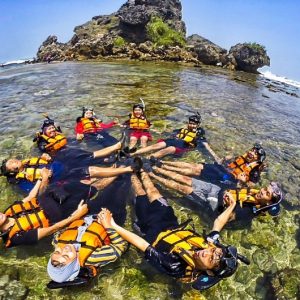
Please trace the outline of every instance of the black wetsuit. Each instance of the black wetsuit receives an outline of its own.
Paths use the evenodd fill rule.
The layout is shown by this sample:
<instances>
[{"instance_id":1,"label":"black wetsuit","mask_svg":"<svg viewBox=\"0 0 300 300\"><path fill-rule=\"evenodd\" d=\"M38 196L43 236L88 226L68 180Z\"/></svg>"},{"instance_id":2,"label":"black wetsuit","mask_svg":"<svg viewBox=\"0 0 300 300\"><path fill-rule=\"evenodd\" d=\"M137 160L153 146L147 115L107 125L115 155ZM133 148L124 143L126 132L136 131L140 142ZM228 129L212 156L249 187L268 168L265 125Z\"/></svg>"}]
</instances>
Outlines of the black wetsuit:
<instances>
[{"instance_id":1,"label":"black wetsuit","mask_svg":"<svg viewBox=\"0 0 300 300\"><path fill-rule=\"evenodd\" d=\"M113 212L115 220L120 224L124 223L126 216L126 199L124 196L124 188L126 188L126 181L119 182L117 181L99 193L96 188L76 181L71 181L67 182L60 182L51 184L45 193L38 197L38 201L40 206L44 211L50 223L50 226L68 217L76 210L78 205L82 199L86 201L89 210L89 214L97 214L103 206ZM10 247L21 245L32 245L38 243L38 229L34 229L27 231L21 231L12 237ZM7 240L8 234L3 236L4 242Z\"/></svg>"}]
</instances>

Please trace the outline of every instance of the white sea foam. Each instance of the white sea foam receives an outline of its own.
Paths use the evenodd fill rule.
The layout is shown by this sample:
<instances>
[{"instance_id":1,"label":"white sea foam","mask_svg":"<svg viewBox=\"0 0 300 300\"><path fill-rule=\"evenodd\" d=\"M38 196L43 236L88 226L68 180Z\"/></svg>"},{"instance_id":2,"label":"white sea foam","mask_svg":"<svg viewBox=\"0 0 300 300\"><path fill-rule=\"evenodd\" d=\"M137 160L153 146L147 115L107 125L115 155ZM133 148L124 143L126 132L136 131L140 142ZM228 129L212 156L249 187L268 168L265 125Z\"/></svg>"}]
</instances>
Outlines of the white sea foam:
<instances>
[{"instance_id":1,"label":"white sea foam","mask_svg":"<svg viewBox=\"0 0 300 300\"><path fill-rule=\"evenodd\" d=\"M13 65L22 64L26 62L32 61L32 59L18 59L20 60L15 60L6 62L2 64L0 64L2 66L8 66Z\"/></svg>"},{"instance_id":2,"label":"white sea foam","mask_svg":"<svg viewBox=\"0 0 300 300\"><path fill-rule=\"evenodd\" d=\"M276 75L269 71L260 71L261 75L262 76L268 79L281 82L295 87L300 88L300 82L298 81L292 80L285 77Z\"/></svg>"}]
</instances>

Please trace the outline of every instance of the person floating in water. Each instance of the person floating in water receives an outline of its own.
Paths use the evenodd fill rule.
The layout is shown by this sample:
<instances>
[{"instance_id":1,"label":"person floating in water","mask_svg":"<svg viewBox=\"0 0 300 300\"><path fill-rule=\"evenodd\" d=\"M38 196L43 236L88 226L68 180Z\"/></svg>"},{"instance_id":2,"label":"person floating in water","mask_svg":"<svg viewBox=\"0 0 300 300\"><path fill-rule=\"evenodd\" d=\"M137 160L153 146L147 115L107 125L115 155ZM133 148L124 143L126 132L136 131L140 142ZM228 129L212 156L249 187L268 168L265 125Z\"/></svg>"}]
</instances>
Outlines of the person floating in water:
<instances>
[{"instance_id":1,"label":"person floating in water","mask_svg":"<svg viewBox=\"0 0 300 300\"><path fill-rule=\"evenodd\" d=\"M184 154L188 151L195 149L199 140L205 145L210 148L207 142L205 142L205 134L204 129L200 127L201 119L200 115L198 114L189 117L187 128L176 130L175 135L171 138L163 140L160 140L155 144L139 149L135 151L124 149L125 153L129 156L135 156L156 151L151 155L156 158L160 158L164 156L173 154L180 155ZM122 140L112 146L97 151L97 157L105 157L123 149L124 147L124 139L120 139Z\"/></svg>"},{"instance_id":2,"label":"person floating in water","mask_svg":"<svg viewBox=\"0 0 300 300\"><path fill-rule=\"evenodd\" d=\"M37 133L33 141L37 143L37 145L41 152L44 152L52 154L55 153L67 145L67 138L63 135L61 130L60 127L55 125L54 120L53 120L48 117L47 118L43 123L41 129L41 131Z\"/></svg>"},{"instance_id":3,"label":"person floating in water","mask_svg":"<svg viewBox=\"0 0 300 300\"><path fill-rule=\"evenodd\" d=\"M215 220L212 231L208 236L204 237L187 228L187 225L179 225L173 210L166 200L155 187L146 173L141 172L141 182L136 175L132 175L132 184L137 195L135 207L137 219L137 224L144 235L144 238L137 235L116 224L112 218L111 226L126 240L145 253L145 259L159 271L175 278L185 283L191 283L194 288L200 290L208 289L223 279L234 274L237 269L239 260L249 264L249 260L237 253L237 249L233 246L226 246L221 244L219 240L219 233L227 222L237 203L230 199L229 205L223 213ZM107 213L104 208L104 213Z\"/></svg>"},{"instance_id":4,"label":"person floating in water","mask_svg":"<svg viewBox=\"0 0 300 300\"><path fill-rule=\"evenodd\" d=\"M252 148L242 155L229 162L223 161L222 164L201 164L178 161L164 161L156 160L154 156L150 159L153 164L161 167L166 170L172 171L183 175L196 177L201 180L220 185L227 185L235 186L239 183L242 185L246 184L250 186L259 182L261 173L265 169L266 165L264 163L266 156L266 152L260 144L255 144Z\"/></svg>"},{"instance_id":5,"label":"person floating in water","mask_svg":"<svg viewBox=\"0 0 300 300\"><path fill-rule=\"evenodd\" d=\"M104 266L117 260L124 253L127 248L127 242L112 228L111 221L111 215L102 211L96 215L90 215L73 222L65 229L55 236L53 243L55 248L50 257L47 268L48 275L52 280L47 286L50 288L61 288L69 286L75 286L85 284L99 273Z\"/></svg>"},{"instance_id":6,"label":"person floating in water","mask_svg":"<svg viewBox=\"0 0 300 300\"><path fill-rule=\"evenodd\" d=\"M6 248L22 245L32 245L37 243L41 239L52 234L70 223L84 215L87 211L87 206L80 202L73 213L58 220L57 221L57 216L53 211L49 202L42 199L45 194L39 195L47 185L51 172L45 168L41 170L42 178L38 180L30 193L21 201L16 201L3 212L5 213L0 213L0 229L1 235Z\"/></svg>"},{"instance_id":7,"label":"person floating in water","mask_svg":"<svg viewBox=\"0 0 300 300\"><path fill-rule=\"evenodd\" d=\"M114 126L118 125L118 121L114 121L109 123L104 123L96 117L93 108L89 108L83 107L82 116L77 118L76 123L75 131L76 135L76 139L80 141L87 137L95 139L101 142L101 144L105 147L109 146L115 143L117 140L104 131Z\"/></svg>"},{"instance_id":8,"label":"person floating in water","mask_svg":"<svg viewBox=\"0 0 300 300\"><path fill-rule=\"evenodd\" d=\"M34 157L26 159L21 160L14 158L6 159L2 161L1 168L1 176L5 176L10 184L18 184L21 189L28 192L33 188L34 184L37 180L42 179L41 172L42 168L46 168L50 169L53 177L58 177L60 169L60 165L56 163L53 164L51 161L52 160L51 156L44 152L40 157Z\"/></svg>"},{"instance_id":9,"label":"person floating in water","mask_svg":"<svg viewBox=\"0 0 300 300\"><path fill-rule=\"evenodd\" d=\"M150 171L149 176L167 187L175 190L187 196L187 198L201 205L204 210L209 213L217 213L226 209L230 200L237 202L236 208L232 214L231 219L232 220L251 222L252 218L262 213L268 213L273 216L277 216L280 212L280 204L284 197L281 189L277 183L272 182L267 186L260 189L244 188L223 189L217 185L183 175L157 167L153 167L154 173ZM167 176L168 178L163 177L159 175Z\"/></svg>"},{"instance_id":10,"label":"person floating in water","mask_svg":"<svg viewBox=\"0 0 300 300\"><path fill-rule=\"evenodd\" d=\"M151 141L152 139L151 133L150 133L149 129L151 125L145 114L144 108L143 104L134 104L133 106L132 113L128 116L131 118L124 123L129 129L129 139L130 137L129 145L129 149L131 149L135 147L138 142L140 140L141 148L145 148L147 145L148 141Z\"/></svg>"}]
</instances>

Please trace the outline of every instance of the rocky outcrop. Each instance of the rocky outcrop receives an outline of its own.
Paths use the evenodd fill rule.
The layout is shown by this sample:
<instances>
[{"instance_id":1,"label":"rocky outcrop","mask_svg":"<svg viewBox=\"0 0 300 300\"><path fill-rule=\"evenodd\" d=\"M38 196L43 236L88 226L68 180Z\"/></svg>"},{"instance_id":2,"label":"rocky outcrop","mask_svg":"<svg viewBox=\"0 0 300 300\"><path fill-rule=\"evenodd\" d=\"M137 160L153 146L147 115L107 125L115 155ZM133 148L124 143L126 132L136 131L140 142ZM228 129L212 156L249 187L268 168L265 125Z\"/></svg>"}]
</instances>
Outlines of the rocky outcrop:
<instances>
[{"instance_id":1,"label":"rocky outcrop","mask_svg":"<svg viewBox=\"0 0 300 300\"><path fill-rule=\"evenodd\" d=\"M173 29L184 34L185 36L186 30L185 24L182 20L182 9L181 2L178 0L129 0L122 6L116 14L120 20L120 26L121 32L119 34L131 42L139 43L144 42L148 39L146 27L150 20L152 16L158 16Z\"/></svg>"},{"instance_id":2,"label":"rocky outcrop","mask_svg":"<svg viewBox=\"0 0 300 300\"><path fill-rule=\"evenodd\" d=\"M196 53L198 59L205 64L212 65L216 65L220 63L224 64L225 60L225 57L227 53L227 50L222 48L208 40L196 34L193 34L187 38L187 42L188 48Z\"/></svg>"},{"instance_id":3,"label":"rocky outcrop","mask_svg":"<svg viewBox=\"0 0 300 300\"><path fill-rule=\"evenodd\" d=\"M270 59L266 52L265 47L256 43L244 43L242 44L238 44L232 47L229 52L229 55L232 60L231 63L235 65L235 69L253 73L257 73L257 69L264 66L270 66Z\"/></svg>"},{"instance_id":4,"label":"rocky outcrop","mask_svg":"<svg viewBox=\"0 0 300 300\"><path fill-rule=\"evenodd\" d=\"M78 60L112 58L122 58L144 60L162 60L193 63L197 66L203 64L222 66L232 70L243 70L249 72L256 72L258 68L264 65L269 65L270 61L264 48L256 44L239 44L231 48L228 54L226 50L206 39L196 34L189 37L185 40L186 30L185 24L182 20L182 8L180 0L128 0L117 12L110 15L94 16L92 20L74 28L74 35L68 43L59 43L56 36L52 35L45 40L38 50L37 61L66 60Z\"/></svg>"}]
</instances>

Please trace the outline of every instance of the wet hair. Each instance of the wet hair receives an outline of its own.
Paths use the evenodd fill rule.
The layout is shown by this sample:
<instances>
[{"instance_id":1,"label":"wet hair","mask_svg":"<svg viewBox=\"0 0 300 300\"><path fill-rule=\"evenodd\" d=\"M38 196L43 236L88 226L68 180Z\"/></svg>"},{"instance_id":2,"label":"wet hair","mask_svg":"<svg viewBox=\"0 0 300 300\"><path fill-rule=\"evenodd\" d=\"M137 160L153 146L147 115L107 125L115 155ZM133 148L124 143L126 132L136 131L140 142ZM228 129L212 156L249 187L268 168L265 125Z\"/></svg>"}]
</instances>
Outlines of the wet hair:
<instances>
[{"instance_id":1,"label":"wet hair","mask_svg":"<svg viewBox=\"0 0 300 300\"><path fill-rule=\"evenodd\" d=\"M11 171L7 169L7 165L6 164L8 160L9 159L4 159L2 162L0 169L1 171L0 176L4 176L6 177L8 182L12 184L14 184L18 182L18 181L15 177L18 172L19 171Z\"/></svg>"},{"instance_id":2,"label":"wet hair","mask_svg":"<svg viewBox=\"0 0 300 300\"><path fill-rule=\"evenodd\" d=\"M0 170L1 172L1 176L8 176L11 172L8 171L7 168L6 164L8 160L9 159L4 159L1 164Z\"/></svg>"}]
</instances>

